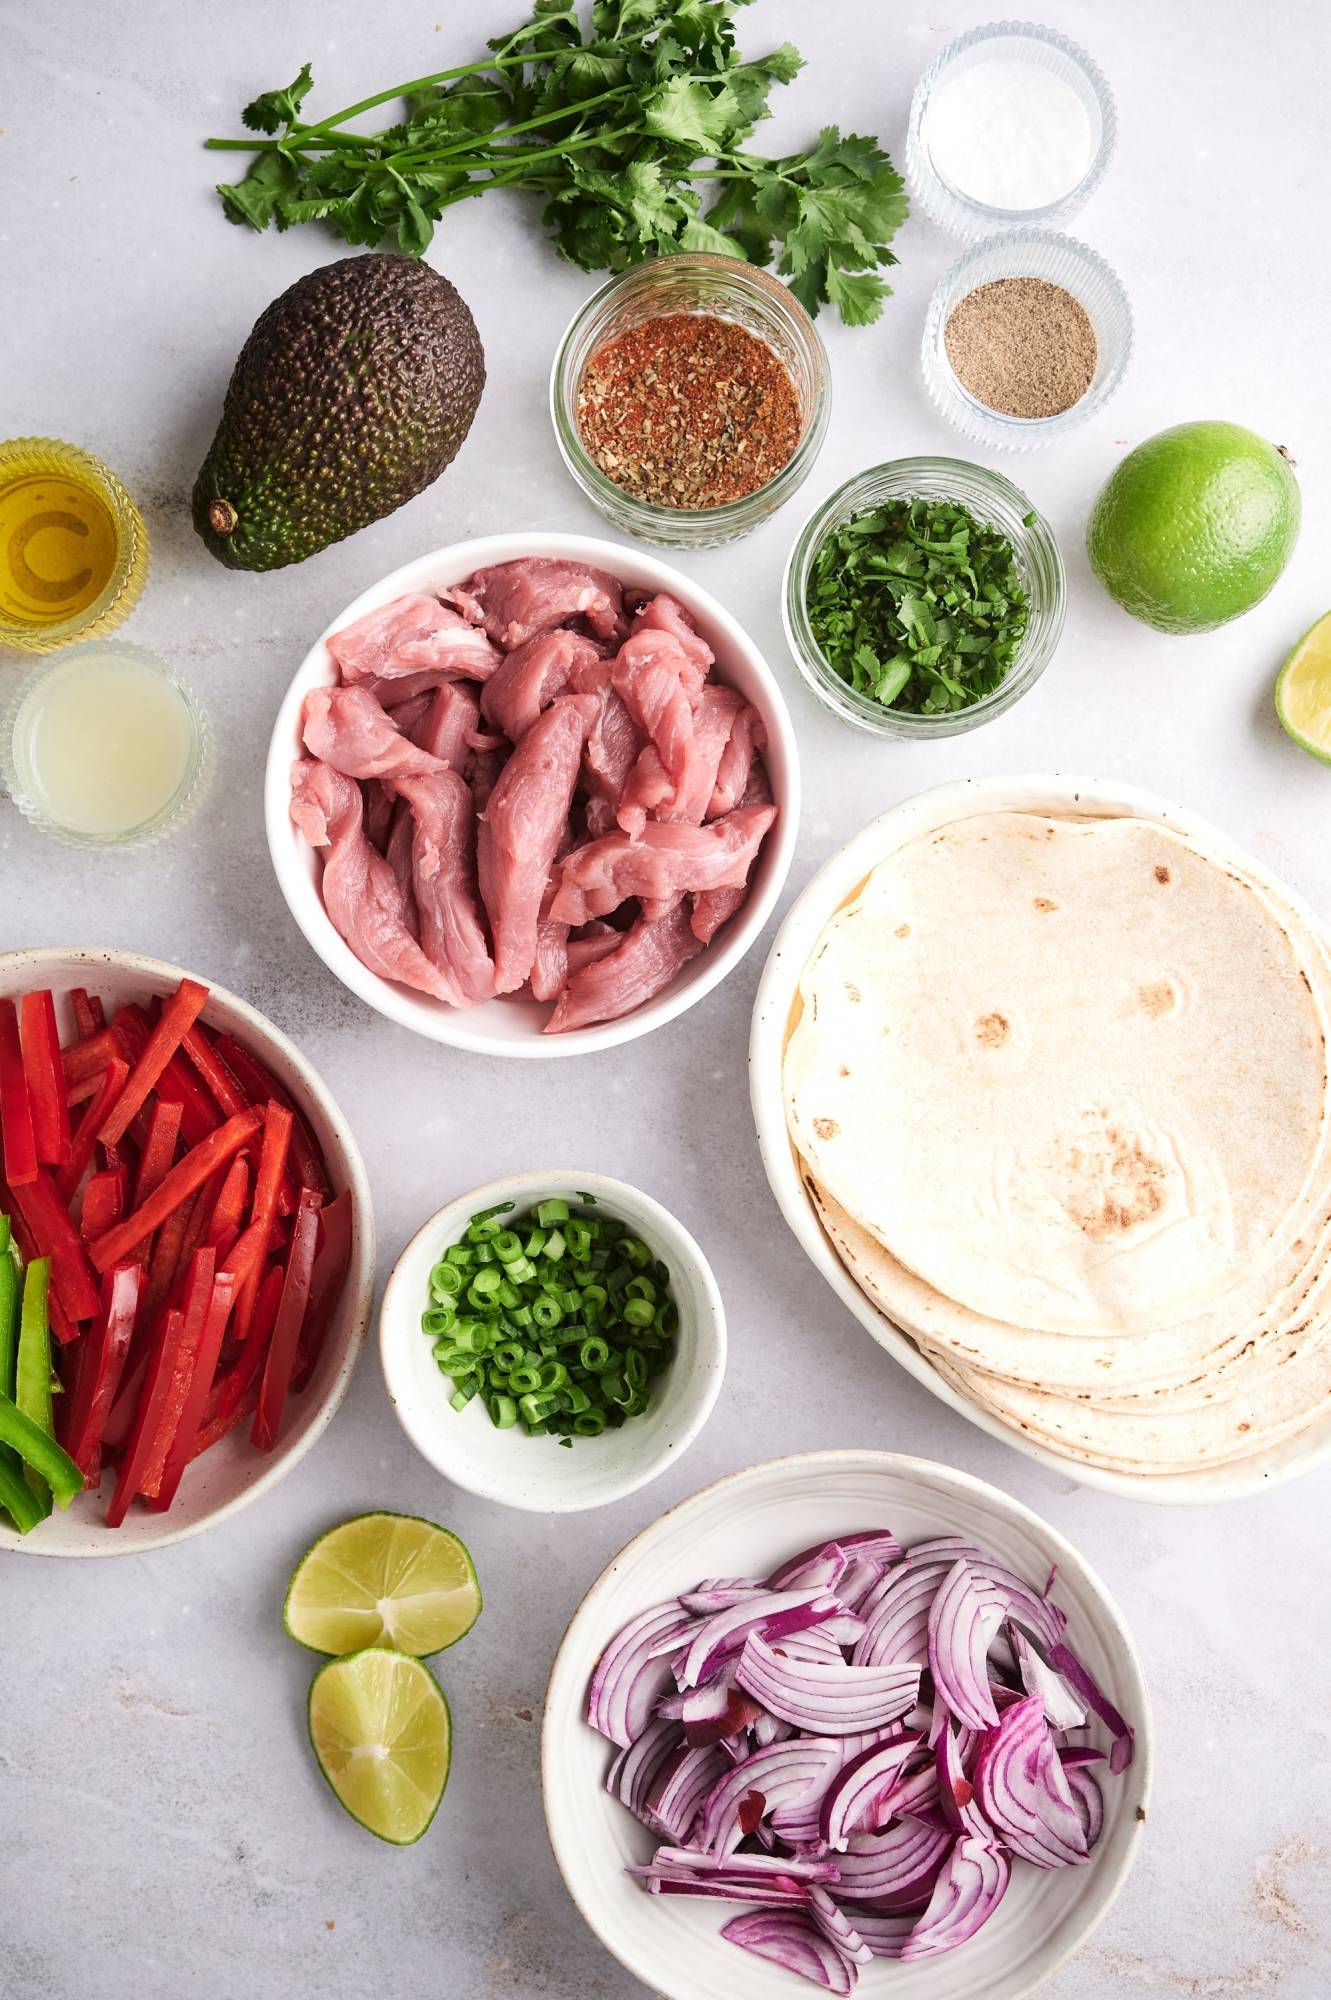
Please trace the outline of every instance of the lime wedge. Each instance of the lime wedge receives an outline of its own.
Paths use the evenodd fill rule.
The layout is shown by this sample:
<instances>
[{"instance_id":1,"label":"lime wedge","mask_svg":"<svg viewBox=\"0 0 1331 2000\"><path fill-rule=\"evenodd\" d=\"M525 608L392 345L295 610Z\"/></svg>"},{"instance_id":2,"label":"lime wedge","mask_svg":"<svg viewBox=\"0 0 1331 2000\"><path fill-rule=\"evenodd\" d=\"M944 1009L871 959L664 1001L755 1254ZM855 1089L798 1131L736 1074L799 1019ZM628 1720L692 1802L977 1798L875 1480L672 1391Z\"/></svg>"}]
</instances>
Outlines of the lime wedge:
<instances>
[{"instance_id":1,"label":"lime wedge","mask_svg":"<svg viewBox=\"0 0 1331 2000\"><path fill-rule=\"evenodd\" d=\"M1280 723L1295 742L1323 762L1331 763L1331 612L1326 613L1301 639L1280 670L1275 689L1275 706Z\"/></svg>"},{"instance_id":2,"label":"lime wedge","mask_svg":"<svg viewBox=\"0 0 1331 2000\"><path fill-rule=\"evenodd\" d=\"M331 1788L351 1816L379 1838L399 1846L415 1843L427 1830L443 1797L450 1766L450 1718L446 1700L429 1670L417 1660L394 1650L372 1648L326 1663L315 1675L309 1695L309 1728L312 1747Z\"/></svg>"},{"instance_id":3,"label":"lime wedge","mask_svg":"<svg viewBox=\"0 0 1331 2000\"><path fill-rule=\"evenodd\" d=\"M452 1645L470 1630L481 1610L482 1600L471 1556L463 1543L448 1531L417 1517L380 1512L358 1516L329 1531L306 1553L291 1579L283 1617L289 1635L315 1652L342 1655L381 1645L420 1657Z\"/></svg>"}]
</instances>

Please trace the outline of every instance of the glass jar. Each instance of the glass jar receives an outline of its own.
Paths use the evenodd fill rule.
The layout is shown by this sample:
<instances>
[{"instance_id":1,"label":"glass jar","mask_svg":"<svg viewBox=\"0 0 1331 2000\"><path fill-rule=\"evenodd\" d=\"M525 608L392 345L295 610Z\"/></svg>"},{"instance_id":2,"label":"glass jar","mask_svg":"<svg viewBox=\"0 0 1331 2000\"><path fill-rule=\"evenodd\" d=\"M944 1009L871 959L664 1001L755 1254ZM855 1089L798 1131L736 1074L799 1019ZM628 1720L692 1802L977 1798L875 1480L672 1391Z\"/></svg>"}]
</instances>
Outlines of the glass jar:
<instances>
[{"instance_id":1,"label":"glass jar","mask_svg":"<svg viewBox=\"0 0 1331 2000\"><path fill-rule=\"evenodd\" d=\"M71 845L95 848L142 846L179 830L206 797L214 764L209 721L192 690L154 652L121 642L95 640L68 649L35 667L20 681L0 722L0 773L15 805L36 828Z\"/></svg>"},{"instance_id":2,"label":"glass jar","mask_svg":"<svg viewBox=\"0 0 1331 2000\"><path fill-rule=\"evenodd\" d=\"M20 438L0 442L0 645L40 654L77 640L105 635L120 624L141 594L149 567L149 538L138 508L110 469L85 450L57 439ZM56 536L54 564L41 545Z\"/></svg>"},{"instance_id":3,"label":"glass jar","mask_svg":"<svg viewBox=\"0 0 1331 2000\"><path fill-rule=\"evenodd\" d=\"M809 315L784 283L744 261L710 253L684 253L638 265L608 282L576 313L561 342L551 371L550 406L557 443L566 467L587 497L612 524L643 540L670 547L697 548L720 545L748 533L783 504L805 479L823 443L830 412L830 377L826 351ZM781 471L751 494L717 507L679 510L636 499L606 476L584 448L576 415L580 384L589 359L607 340L658 316L690 312L735 321L768 345L783 363L794 386L803 426L795 452Z\"/></svg>"},{"instance_id":4,"label":"glass jar","mask_svg":"<svg viewBox=\"0 0 1331 2000\"><path fill-rule=\"evenodd\" d=\"M1053 532L1023 493L997 472L960 460L924 457L893 461L859 473L815 509L798 536L788 560L783 587L783 612L788 643L804 678L818 698L844 721L869 733L904 741L923 741L965 733L1009 709L1034 685L1053 656L1063 629L1066 596L1065 571ZM1000 529L1011 545L1029 598L1029 620L1017 657L999 688L966 708L931 716L895 710L852 688L828 663L813 633L807 610L807 588L814 562L827 536L856 516L884 503L916 498L957 501L979 520Z\"/></svg>"}]
</instances>

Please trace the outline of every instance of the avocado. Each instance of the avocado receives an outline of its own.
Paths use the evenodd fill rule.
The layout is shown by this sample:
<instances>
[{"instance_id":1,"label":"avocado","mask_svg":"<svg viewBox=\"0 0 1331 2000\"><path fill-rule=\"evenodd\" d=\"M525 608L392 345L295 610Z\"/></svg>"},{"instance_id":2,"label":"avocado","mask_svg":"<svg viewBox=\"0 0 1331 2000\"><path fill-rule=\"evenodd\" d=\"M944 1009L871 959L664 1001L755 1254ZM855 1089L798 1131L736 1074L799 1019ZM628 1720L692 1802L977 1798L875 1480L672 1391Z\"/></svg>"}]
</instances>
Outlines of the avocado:
<instances>
[{"instance_id":1,"label":"avocado","mask_svg":"<svg viewBox=\"0 0 1331 2000\"><path fill-rule=\"evenodd\" d=\"M296 563L393 511L431 484L452 460L470 429L485 380L484 352L471 313L453 284L423 262L400 255L372 253L335 261L300 279L266 309L243 347L230 382L219 427L194 487L193 524L215 558L230 567L256 572Z\"/></svg>"}]
</instances>

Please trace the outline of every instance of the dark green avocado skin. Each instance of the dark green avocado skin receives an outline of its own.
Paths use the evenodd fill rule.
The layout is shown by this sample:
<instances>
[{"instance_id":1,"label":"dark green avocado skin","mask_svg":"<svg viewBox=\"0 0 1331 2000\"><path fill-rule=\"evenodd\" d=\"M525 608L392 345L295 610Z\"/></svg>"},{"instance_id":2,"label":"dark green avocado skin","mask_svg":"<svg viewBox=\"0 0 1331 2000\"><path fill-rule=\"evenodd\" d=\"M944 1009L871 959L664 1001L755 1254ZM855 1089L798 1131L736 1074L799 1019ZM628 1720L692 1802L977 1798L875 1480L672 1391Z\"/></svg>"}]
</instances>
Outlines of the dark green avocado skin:
<instances>
[{"instance_id":1,"label":"dark green avocado skin","mask_svg":"<svg viewBox=\"0 0 1331 2000\"><path fill-rule=\"evenodd\" d=\"M266 309L243 346L228 389L220 425L194 487L193 525L217 560L232 568L261 572L296 563L395 510L438 478L466 439L485 383L484 353L471 313L452 283L422 262L399 255L371 253L335 261L300 279ZM229 534L217 528L235 515Z\"/></svg>"}]
</instances>

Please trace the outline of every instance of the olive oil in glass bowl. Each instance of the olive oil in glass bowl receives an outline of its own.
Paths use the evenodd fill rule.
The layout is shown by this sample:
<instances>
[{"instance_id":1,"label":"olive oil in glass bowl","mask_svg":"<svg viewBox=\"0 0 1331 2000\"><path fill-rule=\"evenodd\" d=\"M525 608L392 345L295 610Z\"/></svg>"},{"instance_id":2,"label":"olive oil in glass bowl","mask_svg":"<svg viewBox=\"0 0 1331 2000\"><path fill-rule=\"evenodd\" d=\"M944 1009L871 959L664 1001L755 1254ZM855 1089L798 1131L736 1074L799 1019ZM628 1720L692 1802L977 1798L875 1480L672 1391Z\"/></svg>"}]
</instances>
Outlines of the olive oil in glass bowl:
<instances>
[{"instance_id":1,"label":"olive oil in glass bowl","mask_svg":"<svg viewBox=\"0 0 1331 2000\"><path fill-rule=\"evenodd\" d=\"M64 441L28 437L0 442L0 645L39 655L76 640L107 635L123 620L142 592L149 565L149 540L140 512L116 476L98 458Z\"/></svg>"}]
</instances>

